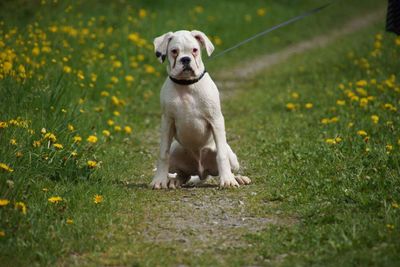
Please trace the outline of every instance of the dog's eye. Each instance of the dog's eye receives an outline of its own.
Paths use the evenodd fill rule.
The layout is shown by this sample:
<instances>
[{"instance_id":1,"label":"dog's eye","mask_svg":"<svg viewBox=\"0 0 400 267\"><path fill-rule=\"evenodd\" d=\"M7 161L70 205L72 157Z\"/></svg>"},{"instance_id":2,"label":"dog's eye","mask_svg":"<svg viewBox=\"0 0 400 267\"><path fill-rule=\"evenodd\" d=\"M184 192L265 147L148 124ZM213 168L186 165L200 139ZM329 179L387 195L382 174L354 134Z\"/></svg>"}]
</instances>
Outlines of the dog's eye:
<instances>
[{"instance_id":1,"label":"dog's eye","mask_svg":"<svg viewBox=\"0 0 400 267\"><path fill-rule=\"evenodd\" d=\"M193 48L192 52L193 50L193 53L197 53L198 49L197 48Z\"/></svg>"},{"instance_id":2,"label":"dog's eye","mask_svg":"<svg viewBox=\"0 0 400 267\"><path fill-rule=\"evenodd\" d=\"M171 52L172 54L176 55L178 52L178 50L176 49L172 49Z\"/></svg>"}]
</instances>

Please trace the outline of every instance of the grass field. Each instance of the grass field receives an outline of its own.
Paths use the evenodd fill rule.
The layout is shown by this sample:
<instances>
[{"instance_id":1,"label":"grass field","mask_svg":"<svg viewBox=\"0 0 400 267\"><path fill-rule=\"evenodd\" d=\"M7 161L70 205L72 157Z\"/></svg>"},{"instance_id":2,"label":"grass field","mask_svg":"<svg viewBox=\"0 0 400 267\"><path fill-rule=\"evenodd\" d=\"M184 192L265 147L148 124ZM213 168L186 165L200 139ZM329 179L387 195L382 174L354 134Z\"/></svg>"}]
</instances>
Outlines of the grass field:
<instances>
[{"instance_id":1,"label":"grass field","mask_svg":"<svg viewBox=\"0 0 400 267\"><path fill-rule=\"evenodd\" d=\"M219 51L265 28L325 2L303 1L295 5L290 1L255 1L250 6L241 1L207 1L196 7L186 1L167 3L149 1L108 3L92 1L8 1L0 4L0 223L0 265L136 265L140 266L213 265L235 266L250 265L358 265L395 266L400 260L399 204L400 200L398 111L400 87L398 79L400 39L383 32L383 22L341 39L330 45L295 57L251 79L223 104L229 141L241 160L244 173L252 178L255 184L236 190L219 190L209 188L154 192L148 189L157 155L159 115L158 92L164 78L164 68L153 55L152 38L172 29L195 28L208 33ZM381 8L378 1L352 1L352 5L339 2L322 13L293 25L207 64L210 74L265 53L276 51L292 43L329 32L351 18ZM253 230L234 227L226 232L213 232L205 242L198 238L204 229L177 229L177 234L169 233L176 218L191 216L194 223L202 220L203 212L181 203L184 198L201 203L211 199L211 204L227 201L235 215L272 220L274 224L256 219ZM239 212L236 206L239 200L245 208Z\"/></svg>"}]
</instances>

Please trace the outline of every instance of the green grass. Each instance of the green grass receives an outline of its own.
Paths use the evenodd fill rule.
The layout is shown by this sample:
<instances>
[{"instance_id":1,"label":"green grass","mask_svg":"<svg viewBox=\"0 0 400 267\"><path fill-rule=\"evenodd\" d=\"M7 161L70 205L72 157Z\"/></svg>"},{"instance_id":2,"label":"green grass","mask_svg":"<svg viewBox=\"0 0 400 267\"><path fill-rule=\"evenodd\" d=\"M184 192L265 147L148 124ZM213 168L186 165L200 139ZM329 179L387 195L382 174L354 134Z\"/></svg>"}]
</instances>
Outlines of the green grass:
<instances>
[{"instance_id":1,"label":"green grass","mask_svg":"<svg viewBox=\"0 0 400 267\"><path fill-rule=\"evenodd\" d=\"M398 106L398 93L384 82L398 67L399 49L390 35L384 35L382 56L370 58L375 32L382 28L375 26L328 47L290 59L290 64L283 64L258 77L224 105L228 136L244 167L244 172L256 182L250 189L239 189L251 200L250 213L259 217L275 214L293 220L289 225L272 226L260 233L247 235L243 241L253 245L253 249L240 250L230 249L194 256L179 246L152 244L140 235L149 219L163 211L163 203L179 199L185 192L155 192L143 188L150 182L158 144L154 130L159 123L158 91L163 80L165 66L158 65L151 46L152 38L172 29L195 28L222 39L219 51L248 36L324 2L306 1L293 5L291 1L270 2L256 1L250 6L240 1L203 2L204 12L195 13L193 4L183 0L172 4L144 1L137 4L95 4L83 1L72 4L28 2L22 7L18 3L6 2L1 4L0 79L0 122L8 122L8 127L0 130L0 162L12 167L14 172L0 171L0 197L12 201L6 207L0 207L0 229L6 235L0 238L0 262L5 265L101 264L174 265L181 263L192 265L242 265L246 264L321 265L394 265L399 259L399 210L392 204L399 203L399 164L397 118L396 113L381 108L385 102ZM353 4L339 2L322 13L297 23L250 44L207 65L210 73L256 55L277 50L291 43L323 33L352 17L380 7L376 1L353 1ZM367 92L377 97L365 109L350 101L337 86L363 79L377 79L383 90L369 84ZM203 191L195 192L199 198L210 193L235 198L237 191ZM369 58L370 74L356 66L353 61L362 57ZM64 149L57 150L41 130L53 133ZM147 44L129 41L127 36L137 31ZM27 205L26 216L13 205L21 201ZM342 141L335 145L326 144L325 139L341 136ZM340 117L337 123L321 124L322 118ZM366 143L355 131L363 129L371 139ZM64 200L54 205L47 200L53 196L61 196ZM4 74L6 61L12 62L14 72ZM99 141L93 145L85 140L90 135L97 135ZM93 197L97 194L105 197L102 203L94 204ZM92 169L87 166L87 160L95 160L99 167ZM266 7L266 16L256 16L257 9ZM370 116L376 114L380 119L377 125L371 123ZM289 112L284 107L290 101L297 109ZM139 8L146 8L147 16L138 18ZM346 99L346 106L336 106L336 99ZM80 144L72 142L76 134L84 138ZM315 105L309 111L303 107L308 101ZM124 126L131 126L133 133L124 133ZM393 144L393 151L387 154L386 144ZM34 52L35 43L42 49L37 56ZM125 81L125 75L133 75L134 82ZM301 97L294 99L289 95L297 91ZM25 79L18 65L25 65ZM103 136L102 130L110 130L111 136ZM189 10L191 16L176 16ZM347 55L350 50L356 55L350 60ZM33 141L41 141L41 146L33 147ZM70 73L63 71L64 66L72 67ZM246 15L252 16L248 23L243 19ZM111 81L112 75L119 79L117 83ZM57 32L51 32L51 26L57 26ZM10 144L11 139L16 139L17 145ZM74 224L67 224L67 219L72 219ZM73 151L79 154L75 157L70 156ZM254 197L249 190L258 192ZM111 118L115 125L107 124ZM266 206L259 203L275 203Z\"/></svg>"}]
</instances>

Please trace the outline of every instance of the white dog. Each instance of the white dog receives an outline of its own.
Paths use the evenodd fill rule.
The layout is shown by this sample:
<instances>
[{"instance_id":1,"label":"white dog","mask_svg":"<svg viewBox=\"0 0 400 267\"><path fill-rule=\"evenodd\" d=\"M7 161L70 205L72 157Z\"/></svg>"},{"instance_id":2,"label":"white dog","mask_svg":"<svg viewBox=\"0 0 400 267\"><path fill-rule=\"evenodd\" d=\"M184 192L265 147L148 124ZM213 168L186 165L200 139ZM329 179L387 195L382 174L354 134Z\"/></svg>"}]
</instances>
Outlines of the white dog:
<instances>
[{"instance_id":1,"label":"white dog","mask_svg":"<svg viewBox=\"0 0 400 267\"><path fill-rule=\"evenodd\" d=\"M206 35L201 31L193 31L185 31L169 32L158 37L154 41L156 55L162 63L167 57L169 62L167 69L169 76L162 87L160 96L162 112L160 153L156 173L151 184L153 189L168 188L177 188L186 183L193 176L198 175L202 181L210 175L215 176L220 175L220 187L236 187L240 184L248 184L252 181L248 178L240 175L234 176L232 171L237 172L240 167L236 156L226 141L224 118L221 111L218 89L206 71L201 56L201 47L205 48L209 57L215 48ZM167 173L177 173L174 178Z\"/></svg>"}]
</instances>

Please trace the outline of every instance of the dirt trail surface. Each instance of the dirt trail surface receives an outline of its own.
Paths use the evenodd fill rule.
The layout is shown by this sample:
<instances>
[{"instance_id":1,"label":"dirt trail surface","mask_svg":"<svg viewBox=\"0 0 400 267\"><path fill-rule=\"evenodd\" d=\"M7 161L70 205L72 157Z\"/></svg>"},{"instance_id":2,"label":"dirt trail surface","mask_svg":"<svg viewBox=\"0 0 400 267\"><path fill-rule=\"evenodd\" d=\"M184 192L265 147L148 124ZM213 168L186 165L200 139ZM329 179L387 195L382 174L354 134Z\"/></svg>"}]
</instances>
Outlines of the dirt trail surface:
<instances>
[{"instance_id":1,"label":"dirt trail surface","mask_svg":"<svg viewBox=\"0 0 400 267\"><path fill-rule=\"evenodd\" d=\"M274 202L254 203L259 188L254 183L248 186L243 186L239 189L227 190L218 190L216 179L210 179L205 186L167 191L163 190L150 192L156 195L152 200L146 201L144 221L141 225L140 238L131 242L144 242L152 246L156 245L177 248L191 256L198 256L205 253L216 253L219 249L242 248L251 253L250 244L246 242L245 235L256 233L272 225L293 225L299 223L295 217L286 218L278 213L268 214L268 209L278 204ZM225 97L230 96L233 91L262 71L286 60L292 55L327 45L341 37L357 31L383 18L383 12L381 10L350 21L337 30L328 33L293 45L280 52L262 56L220 73L216 73L217 81ZM155 131L144 135L141 146L150 153L157 154L159 136ZM103 256L113 254L111 246L109 251L104 253ZM257 206L258 212L254 212L253 205ZM143 190L149 189L143 185ZM222 262L224 256L220 255ZM128 223L130 218L125 218ZM229 94L225 92L229 89Z\"/></svg>"}]
</instances>

